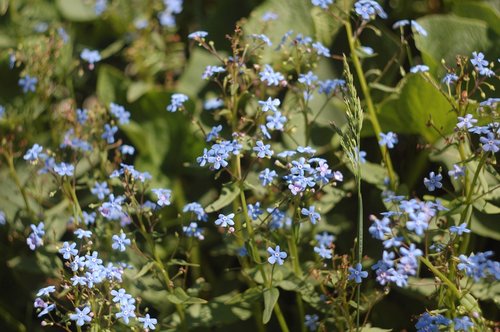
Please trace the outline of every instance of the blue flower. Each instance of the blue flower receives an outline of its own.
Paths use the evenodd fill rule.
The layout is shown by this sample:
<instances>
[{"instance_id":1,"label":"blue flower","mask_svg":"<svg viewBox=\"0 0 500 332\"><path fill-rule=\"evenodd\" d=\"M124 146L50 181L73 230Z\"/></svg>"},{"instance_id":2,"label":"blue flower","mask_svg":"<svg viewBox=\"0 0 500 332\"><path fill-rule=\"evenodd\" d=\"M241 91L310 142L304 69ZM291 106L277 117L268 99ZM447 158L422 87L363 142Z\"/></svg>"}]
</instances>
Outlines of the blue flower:
<instances>
[{"instance_id":1,"label":"blue flower","mask_svg":"<svg viewBox=\"0 0 500 332\"><path fill-rule=\"evenodd\" d=\"M85 306L83 309L75 308L76 312L74 314L70 314L69 316L70 320L76 321L77 326L82 326L86 323L90 322L92 319L90 315L88 314L92 311L91 310L89 306Z\"/></svg>"},{"instance_id":2,"label":"blue flower","mask_svg":"<svg viewBox=\"0 0 500 332\"><path fill-rule=\"evenodd\" d=\"M205 101L203 106L205 110L212 110L217 109L223 106L224 104L223 100L219 98L210 98Z\"/></svg>"},{"instance_id":3,"label":"blue flower","mask_svg":"<svg viewBox=\"0 0 500 332\"><path fill-rule=\"evenodd\" d=\"M161 207L170 205L171 203L171 190L167 189L152 189L152 192L156 194L157 198L158 198L157 203Z\"/></svg>"},{"instance_id":4,"label":"blue flower","mask_svg":"<svg viewBox=\"0 0 500 332\"><path fill-rule=\"evenodd\" d=\"M265 144L261 141L257 141L256 144L256 145L253 149L253 151L257 152L258 159L259 158L263 158L268 157L270 158L274 153L274 152L269 144Z\"/></svg>"},{"instance_id":5,"label":"blue flower","mask_svg":"<svg viewBox=\"0 0 500 332\"><path fill-rule=\"evenodd\" d=\"M92 236L92 232L90 230L86 230L79 228L76 230L75 230L74 234L78 236L77 237L78 239L89 238Z\"/></svg>"},{"instance_id":6,"label":"blue flower","mask_svg":"<svg viewBox=\"0 0 500 332\"><path fill-rule=\"evenodd\" d=\"M309 330L310 331L317 331L319 325L318 320L319 322L319 316L315 314L311 315L306 314L304 318L304 324Z\"/></svg>"},{"instance_id":7,"label":"blue flower","mask_svg":"<svg viewBox=\"0 0 500 332\"><path fill-rule=\"evenodd\" d=\"M55 286L48 286L46 287L41 289L37 292L36 296L38 297L45 296L49 296L51 292L52 293L55 292Z\"/></svg>"},{"instance_id":8,"label":"blue flower","mask_svg":"<svg viewBox=\"0 0 500 332\"><path fill-rule=\"evenodd\" d=\"M74 166L73 165L62 162L61 163L54 165L54 172L61 176L73 176L74 168Z\"/></svg>"},{"instance_id":9,"label":"blue flower","mask_svg":"<svg viewBox=\"0 0 500 332\"><path fill-rule=\"evenodd\" d=\"M202 205L196 202L191 202L193 203L189 203L184 206L183 211L184 213L188 212L192 212L197 216L197 220L202 221L207 221L208 216L207 215L202 206Z\"/></svg>"},{"instance_id":10,"label":"blue flower","mask_svg":"<svg viewBox=\"0 0 500 332\"><path fill-rule=\"evenodd\" d=\"M410 215L410 219L406 224L407 229L411 231L415 231L416 235L422 236L425 230L427 230L429 223L429 216L425 213L421 212L417 213L418 214L412 213Z\"/></svg>"},{"instance_id":11,"label":"blue flower","mask_svg":"<svg viewBox=\"0 0 500 332\"><path fill-rule=\"evenodd\" d=\"M457 123L457 127L460 129L464 128L464 127L468 129L474 126L478 121L476 118L475 120L471 114L468 114L464 117L458 117L459 122Z\"/></svg>"},{"instance_id":12,"label":"blue flower","mask_svg":"<svg viewBox=\"0 0 500 332\"><path fill-rule=\"evenodd\" d=\"M114 103L110 103L110 112L113 116L117 118L120 125L128 124L130 121L130 112L129 112L122 106Z\"/></svg>"},{"instance_id":13,"label":"blue flower","mask_svg":"<svg viewBox=\"0 0 500 332\"><path fill-rule=\"evenodd\" d=\"M31 224L30 226L32 231L26 240L27 244L30 248L31 250L35 250L38 246L39 247L43 245L43 237L45 234L44 225L43 221L37 225Z\"/></svg>"},{"instance_id":14,"label":"blue flower","mask_svg":"<svg viewBox=\"0 0 500 332\"><path fill-rule=\"evenodd\" d=\"M380 135L379 145L384 146L385 146L389 149L395 148L394 147L394 145L398 143L398 138L396 133L390 132L386 133L388 134L380 133L379 137Z\"/></svg>"},{"instance_id":15,"label":"blue flower","mask_svg":"<svg viewBox=\"0 0 500 332\"><path fill-rule=\"evenodd\" d=\"M113 235L112 237L113 245L112 243L112 248L115 250L120 250L118 251L123 252L126 250L126 246L128 246L131 244L131 240L127 238L125 234L122 232L121 231L120 235Z\"/></svg>"},{"instance_id":16,"label":"blue flower","mask_svg":"<svg viewBox=\"0 0 500 332\"><path fill-rule=\"evenodd\" d=\"M269 11L268 11L264 13L261 18L262 21L266 22L278 19L278 15L276 13Z\"/></svg>"},{"instance_id":17,"label":"blue flower","mask_svg":"<svg viewBox=\"0 0 500 332\"><path fill-rule=\"evenodd\" d=\"M376 15L383 19L387 19L387 15L383 9L376 1L370 0L360 0L355 3L355 11L357 15L361 17L365 21L369 21L375 18Z\"/></svg>"},{"instance_id":18,"label":"blue flower","mask_svg":"<svg viewBox=\"0 0 500 332\"><path fill-rule=\"evenodd\" d=\"M2 119L4 117L5 113L5 107L2 105L0 105L0 119Z\"/></svg>"},{"instance_id":19,"label":"blue flower","mask_svg":"<svg viewBox=\"0 0 500 332\"><path fill-rule=\"evenodd\" d=\"M33 92L35 92L37 83L38 83L38 79L36 77L32 77L29 75L23 76L25 77L20 78L18 83L19 85L22 89L25 94L30 91Z\"/></svg>"},{"instance_id":20,"label":"blue flower","mask_svg":"<svg viewBox=\"0 0 500 332\"><path fill-rule=\"evenodd\" d=\"M481 52L474 52L472 53L473 57L470 61L475 67L479 68L483 68L484 66L488 66L488 61L484 58L484 54Z\"/></svg>"},{"instance_id":21,"label":"blue flower","mask_svg":"<svg viewBox=\"0 0 500 332\"><path fill-rule=\"evenodd\" d=\"M120 307L120 312L116 313L116 318L118 319L122 318L125 323L125 324L129 324L130 320L130 318L132 318L136 317L135 312L135 305L131 304L127 303L129 304L122 304Z\"/></svg>"},{"instance_id":22,"label":"blue flower","mask_svg":"<svg viewBox=\"0 0 500 332\"><path fill-rule=\"evenodd\" d=\"M487 134L487 137L480 137L480 141L482 144L482 149L486 152L490 152L495 153L499 151L500 149L500 140L495 138L494 134L490 132L490 133Z\"/></svg>"},{"instance_id":23,"label":"blue flower","mask_svg":"<svg viewBox=\"0 0 500 332\"><path fill-rule=\"evenodd\" d=\"M95 14L99 16L106 10L108 5L107 0L96 0L95 3L94 8Z\"/></svg>"},{"instance_id":24,"label":"blue flower","mask_svg":"<svg viewBox=\"0 0 500 332\"><path fill-rule=\"evenodd\" d=\"M151 318L149 314L146 314L145 317L139 317L138 320L140 322L143 324L143 328L146 330L155 330L157 322L157 319L153 318Z\"/></svg>"},{"instance_id":25,"label":"blue flower","mask_svg":"<svg viewBox=\"0 0 500 332\"><path fill-rule=\"evenodd\" d=\"M267 85L270 86L278 86L280 82L284 80L285 79L283 75L279 72L275 72L271 66L267 64L266 63L263 70L259 73L261 82L266 82L267 80Z\"/></svg>"},{"instance_id":26,"label":"blue flower","mask_svg":"<svg viewBox=\"0 0 500 332\"><path fill-rule=\"evenodd\" d=\"M273 115L266 116L266 125L270 130L274 130L283 131L284 129L284 125L287 121L287 118L280 113L282 112L277 111L273 113Z\"/></svg>"},{"instance_id":27,"label":"blue flower","mask_svg":"<svg viewBox=\"0 0 500 332\"><path fill-rule=\"evenodd\" d=\"M263 112L267 112L270 110L274 112L277 112L278 110L277 108L280 104L280 100L276 98L274 99L270 97L265 101L258 101L258 103L261 107Z\"/></svg>"},{"instance_id":28,"label":"blue flower","mask_svg":"<svg viewBox=\"0 0 500 332\"><path fill-rule=\"evenodd\" d=\"M454 83L458 80L458 76L456 74L452 73L448 73L443 77L442 82L443 83L449 85Z\"/></svg>"},{"instance_id":29,"label":"blue flower","mask_svg":"<svg viewBox=\"0 0 500 332\"><path fill-rule=\"evenodd\" d=\"M125 155L127 154L129 155L133 155L135 151L134 147L129 145L123 144L120 148L121 153Z\"/></svg>"},{"instance_id":30,"label":"blue flower","mask_svg":"<svg viewBox=\"0 0 500 332\"><path fill-rule=\"evenodd\" d=\"M69 260L72 256L76 256L78 254L78 250L76 248L75 250L76 244L74 242L70 244L69 242L65 241L63 244L63 246L59 251L63 256L64 259Z\"/></svg>"},{"instance_id":31,"label":"blue flower","mask_svg":"<svg viewBox=\"0 0 500 332\"><path fill-rule=\"evenodd\" d=\"M272 46L272 43L268 36L267 36L264 34L251 34L250 37L256 39L261 40L261 41L269 46Z\"/></svg>"},{"instance_id":32,"label":"blue flower","mask_svg":"<svg viewBox=\"0 0 500 332\"><path fill-rule=\"evenodd\" d=\"M216 66L208 65L205 69L204 73L202 74L201 78L205 80L210 78L216 74L217 73L225 72L225 68L224 68L220 66Z\"/></svg>"},{"instance_id":33,"label":"blue flower","mask_svg":"<svg viewBox=\"0 0 500 332\"><path fill-rule=\"evenodd\" d=\"M285 258L286 260L287 254L287 253L283 251L280 251L280 247L278 244L274 249L270 247L267 248L267 251L270 255L269 259L268 257L268 262L273 265L274 265L277 261L278 265L283 265L284 261Z\"/></svg>"},{"instance_id":34,"label":"blue flower","mask_svg":"<svg viewBox=\"0 0 500 332\"><path fill-rule=\"evenodd\" d=\"M460 166L456 164L453 165L454 169L449 171L448 170L448 175L456 180L460 178L465 176L465 172L466 168L465 166Z\"/></svg>"},{"instance_id":35,"label":"blue flower","mask_svg":"<svg viewBox=\"0 0 500 332\"><path fill-rule=\"evenodd\" d=\"M208 32L204 31L196 31L189 34L188 37L190 39L196 40L203 39L207 36L208 36Z\"/></svg>"},{"instance_id":36,"label":"blue flower","mask_svg":"<svg viewBox=\"0 0 500 332\"><path fill-rule=\"evenodd\" d=\"M410 68L410 72L412 73L427 72L429 71L429 67L425 65L417 65Z\"/></svg>"},{"instance_id":37,"label":"blue flower","mask_svg":"<svg viewBox=\"0 0 500 332\"><path fill-rule=\"evenodd\" d=\"M327 9L333 2L333 0L311 0L311 3L315 6L322 7L320 8Z\"/></svg>"},{"instance_id":38,"label":"blue flower","mask_svg":"<svg viewBox=\"0 0 500 332\"><path fill-rule=\"evenodd\" d=\"M97 199L103 200L105 197L106 196L110 194L110 191L106 182L104 181L102 182L95 182L94 186L91 190L91 193L96 196L99 198Z\"/></svg>"},{"instance_id":39,"label":"blue flower","mask_svg":"<svg viewBox=\"0 0 500 332\"><path fill-rule=\"evenodd\" d=\"M318 245L326 247L330 247L333 242L335 239L334 235L332 235L326 232L324 232L320 234L316 234L315 238L318 243Z\"/></svg>"},{"instance_id":40,"label":"blue flower","mask_svg":"<svg viewBox=\"0 0 500 332\"><path fill-rule=\"evenodd\" d=\"M308 216L312 224L316 224L318 220L321 220L321 216L320 215L318 212L315 212L315 206L311 205L307 210L306 208L302 208L301 213L302 215L307 216Z\"/></svg>"},{"instance_id":41,"label":"blue flower","mask_svg":"<svg viewBox=\"0 0 500 332\"><path fill-rule=\"evenodd\" d=\"M201 230L196 222L192 222L187 226L183 226L183 232L189 237L194 237L200 239L198 240L202 240L205 238L204 237Z\"/></svg>"},{"instance_id":42,"label":"blue flower","mask_svg":"<svg viewBox=\"0 0 500 332\"><path fill-rule=\"evenodd\" d=\"M276 171L267 168L265 169L259 173L259 179L264 187L272 183L275 177L276 179L277 175Z\"/></svg>"},{"instance_id":43,"label":"blue flower","mask_svg":"<svg viewBox=\"0 0 500 332\"><path fill-rule=\"evenodd\" d=\"M380 240L384 240L385 234L391 234L391 228L389 227L390 223L390 219L385 217L380 220L375 217L376 216L371 216L370 220L373 220L373 224L369 227L369 231L372 236L376 239Z\"/></svg>"},{"instance_id":44,"label":"blue flower","mask_svg":"<svg viewBox=\"0 0 500 332\"><path fill-rule=\"evenodd\" d=\"M470 328L474 326L473 322L471 320L468 316L464 316L462 317L458 317L453 319L454 327L455 331L469 331Z\"/></svg>"},{"instance_id":45,"label":"blue flower","mask_svg":"<svg viewBox=\"0 0 500 332\"><path fill-rule=\"evenodd\" d=\"M23 157L24 160L32 162L35 161L40 157L40 153L42 152L43 148L43 147L37 144L34 144L32 148L29 149Z\"/></svg>"},{"instance_id":46,"label":"blue flower","mask_svg":"<svg viewBox=\"0 0 500 332\"><path fill-rule=\"evenodd\" d=\"M119 127L113 126L108 125L110 124L105 124L104 127L104 131L102 135L101 134L101 138L106 139L107 143L109 144L113 144L115 141L114 134L117 132L118 128Z\"/></svg>"},{"instance_id":47,"label":"blue flower","mask_svg":"<svg viewBox=\"0 0 500 332\"><path fill-rule=\"evenodd\" d=\"M77 119L78 123L82 125L87 121L88 117L88 110L86 109L77 109Z\"/></svg>"},{"instance_id":48,"label":"blue flower","mask_svg":"<svg viewBox=\"0 0 500 332\"><path fill-rule=\"evenodd\" d=\"M175 112L179 109L183 108L184 107L184 103L189 99L187 95L179 93L178 93L171 95L171 104L166 107L167 111L171 112Z\"/></svg>"},{"instance_id":49,"label":"blue flower","mask_svg":"<svg viewBox=\"0 0 500 332\"><path fill-rule=\"evenodd\" d=\"M307 72L309 73L303 74L299 74L298 82L299 82L309 87L312 87L313 83L317 81L318 79L318 77L311 71Z\"/></svg>"},{"instance_id":50,"label":"blue flower","mask_svg":"<svg viewBox=\"0 0 500 332\"><path fill-rule=\"evenodd\" d=\"M248 215L252 220L256 220L260 217L259 216L263 214L263 212L261 208L260 207L260 202L256 202L254 205L250 204L247 205Z\"/></svg>"},{"instance_id":51,"label":"blue flower","mask_svg":"<svg viewBox=\"0 0 500 332\"><path fill-rule=\"evenodd\" d=\"M5 225L6 223L6 216L4 212L0 210L0 225Z\"/></svg>"},{"instance_id":52,"label":"blue flower","mask_svg":"<svg viewBox=\"0 0 500 332\"><path fill-rule=\"evenodd\" d=\"M424 178L424 184L429 191L433 191L437 188L442 188L442 184L440 181L442 180L442 176L441 174L437 174L437 176L434 172L430 172L429 174L429 178Z\"/></svg>"},{"instance_id":53,"label":"blue flower","mask_svg":"<svg viewBox=\"0 0 500 332\"><path fill-rule=\"evenodd\" d=\"M329 49L322 44L322 43L318 41L312 44L313 49L315 49L318 55L321 55L328 58L332 56L331 55Z\"/></svg>"},{"instance_id":54,"label":"blue flower","mask_svg":"<svg viewBox=\"0 0 500 332\"><path fill-rule=\"evenodd\" d=\"M460 236L461 235L464 233L470 233L471 231L471 230L467 228L467 224L465 223L463 223L458 226L454 226L456 225L450 227L450 232L453 233L454 233Z\"/></svg>"},{"instance_id":55,"label":"blue flower","mask_svg":"<svg viewBox=\"0 0 500 332\"><path fill-rule=\"evenodd\" d=\"M90 50L86 48L81 52L80 56L82 59L89 63L89 69L92 70L94 69L94 65L102 59L100 54L99 51L95 50Z\"/></svg>"},{"instance_id":56,"label":"blue flower","mask_svg":"<svg viewBox=\"0 0 500 332\"><path fill-rule=\"evenodd\" d=\"M130 294L127 294L125 289L121 288L117 291L118 290L111 290L110 294L113 296L112 302L113 301L114 303L118 303L121 305L125 305L130 304L135 302L132 301L135 301Z\"/></svg>"},{"instance_id":57,"label":"blue flower","mask_svg":"<svg viewBox=\"0 0 500 332\"><path fill-rule=\"evenodd\" d=\"M234 226L234 222L233 219L235 215L236 214L232 213L228 215L227 216L223 214L219 214L219 215L215 222L215 225L222 227L223 227Z\"/></svg>"},{"instance_id":58,"label":"blue flower","mask_svg":"<svg viewBox=\"0 0 500 332\"><path fill-rule=\"evenodd\" d=\"M353 269L353 267L349 267L349 273L348 280L354 280L356 284L357 283L361 283L362 282L362 278L367 278L368 276L368 272L362 270L362 265L359 263L357 263Z\"/></svg>"},{"instance_id":59,"label":"blue flower","mask_svg":"<svg viewBox=\"0 0 500 332\"><path fill-rule=\"evenodd\" d=\"M314 247L314 250L321 258L326 259L331 259L332 257L332 249L326 247L322 245L320 245Z\"/></svg>"},{"instance_id":60,"label":"blue flower","mask_svg":"<svg viewBox=\"0 0 500 332\"><path fill-rule=\"evenodd\" d=\"M211 131L207 134L206 138L206 142L209 142L218 138L219 136L219 134L222 130L222 125L220 125L212 127Z\"/></svg>"}]
</instances>

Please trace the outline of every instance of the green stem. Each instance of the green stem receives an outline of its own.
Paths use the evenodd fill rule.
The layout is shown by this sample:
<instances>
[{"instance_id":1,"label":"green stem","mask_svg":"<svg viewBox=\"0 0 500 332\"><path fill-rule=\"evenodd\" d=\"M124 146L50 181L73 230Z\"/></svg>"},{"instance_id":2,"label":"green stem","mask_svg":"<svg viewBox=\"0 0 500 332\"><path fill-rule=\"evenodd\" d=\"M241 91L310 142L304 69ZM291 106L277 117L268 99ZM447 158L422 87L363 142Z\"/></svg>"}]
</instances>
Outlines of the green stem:
<instances>
[{"instance_id":1,"label":"green stem","mask_svg":"<svg viewBox=\"0 0 500 332\"><path fill-rule=\"evenodd\" d=\"M480 172L486 161L488 153L484 153L480 160L475 172L466 197L466 206L464 210L461 215L461 223L466 223L468 228L470 226L473 209L472 203L473 203L472 197L473 195L476 183L479 177ZM463 254L466 251L470 241L470 233L465 233L463 239L459 249L459 254Z\"/></svg>"},{"instance_id":2,"label":"green stem","mask_svg":"<svg viewBox=\"0 0 500 332\"><path fill-rule=\"evenodd\" d=\"M302 272L299 259L298 251L295 239L297 238L293 233L292 236L288 238L288 243L290 251L290 254L295 275L302 280ZM300 293L298 291L296 294L297 307L299 314L299 320L302 332L305 332L306 330L305 322L304 321L305 313L303 301ZM292 231L294 229L292 226Z\"/></svg>"},{"instance_id":3,"label":"green stem","mask_svg":"<svg viewBox=\"0 0 500 332\"><path fill-rule=\"evenodd\" d=\"M356 71L361 88L366 101L367 110L377 139L379 139L382 132L381 127L378 120L373 102L371 98L370 91L366 81L360 61L356 53L355 41L354 41L351 24L347 19L345 23L347 37L351 53L351 58ZM386 166L391 184L391 189L396 190L396 178L391 159L387 147L379 145L380 150Z\"/></svg>"},{"instance_id":4,"label":"green stem","mask_svg":"<svg viewBox=\"0 0 500 332\"><path fill-rule=\"evenodd\" d=\"M429 261L426 257L420 256L419 258L421 262L427 266L435 276L436 276L443 282L447 285L453 294L456 298L458 301L461 297L461 293L460 292L454 284Z\"/></svg>"},{"instance_id":5,"label":"green stem","mask_svg":"<svg viewBox=\"0 0 500 332\"><path fill-rule=\"evenodd\" d=\"M358 261L361 265L363 254L363 226L364 228L363 219L363 202L361 190L361 174L360 165L358 161L358 165L357 184L358 206ZM360 324L360 302L361 284L357 286L356 302L357 300L356 317L356 328L359 332ZM358 144L359 147L359 141Z\"/></svg>"}]
</instances>

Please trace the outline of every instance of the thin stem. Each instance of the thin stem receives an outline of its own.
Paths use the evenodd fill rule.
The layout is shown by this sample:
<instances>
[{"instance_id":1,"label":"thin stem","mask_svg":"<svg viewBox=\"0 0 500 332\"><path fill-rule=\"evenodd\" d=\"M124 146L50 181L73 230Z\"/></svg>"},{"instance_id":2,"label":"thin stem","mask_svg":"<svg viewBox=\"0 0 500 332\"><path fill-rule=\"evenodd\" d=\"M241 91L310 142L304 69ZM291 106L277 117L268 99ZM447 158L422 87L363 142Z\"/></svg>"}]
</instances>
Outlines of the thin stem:
<instances>
[{"instance_id":1,"label":"thin stem","mask_svg":"<svg viewBox=\"0 0 500 332\"><path fill-rule=\"evenodd\" d=\"M345 24L349 46L351 51L351 58L356 71L361 88L366 101L367 110L377 139L380 137L380 133L382 133L381 127L378 120L373 102L371 98L370 91L366 81L360 61L356 53L354 37L353 36L351 23L346 19ZM386 166L391 184L392 189L395 190L396 186L396 178L391 159L386 146L379 146L380 150Z\"/></svg>"},{"instance_id":2,"label":"thin stem","mask_svg":"<svg viewBox=\"0 0 500 332\"><path fill-rule=\"evenodd\" d=\"M7 161L9 167L9 171L11 176L14 181L16 186L20 192L22 196L25 206L27 210L30 215L34 215L34 211L31 209L27 195L23 185L21 183L15 168L12 153L9 153L5 152L4 155Z\"/></svg>"}]
</instances>

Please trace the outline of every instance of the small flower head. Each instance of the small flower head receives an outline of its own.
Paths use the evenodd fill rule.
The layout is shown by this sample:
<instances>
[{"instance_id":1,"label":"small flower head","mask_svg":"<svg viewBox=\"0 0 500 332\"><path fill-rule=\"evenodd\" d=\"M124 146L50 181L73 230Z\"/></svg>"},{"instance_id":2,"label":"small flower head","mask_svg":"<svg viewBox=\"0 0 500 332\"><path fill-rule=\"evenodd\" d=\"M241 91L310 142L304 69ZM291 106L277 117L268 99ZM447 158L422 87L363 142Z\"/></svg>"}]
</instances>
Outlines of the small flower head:
<instances>
[{"instance_id":1,"label":"small flower head","mask_svg":"<svg viewBox=\"0 0 500 332\"><path fill-rule=\"evenodd\" d=\"M278 265L283 265L284 261L285 258L286 260L287 254L287 253L283 251L280 251L280 247L278 244L274 249L270 247L267 248L267 250L270 255L269 259L268 257L268 262L273 265L278 262Z\"/></svg>"},{"instance_id":2,"label":"small flower head","mask_svg":"<svg viewBox=\"0 0 500 332\"><path fill-rule=\"evenodd\" d=\"M81 59L89 63L89 69L92 70L94 69L94 65L102 59L100 54L99 51L95 50L90 50L86 48L80 54Z\"/></svg>"},{"instance_id":3,"label":"small flower head","mask_svg":"<svg viewBox=\"0 0 500 332\"><path fill-rule=\"evenodd\" d=\"M35 92L37 83L38 83L38 79L36 77L32 77L29 75L23 76L25 77L20 78L18 83L19 85L22 89L25 94L31 91L31 92Z\"/></svg>"},{"instance_id":4,"label":"small flower head","mask_svg":"<svg viewBox=\"0 0 500 332\"><path fill-rule=\"evenodd\" d=\"M395 144L399 143L398 142L398 138L396 133L390 132L386 133L388 134L380 133L380 136L379 145L384 146L385 146L389 149L390 149L394 148Z\"/></svg>"},{"instance_id":5,"label":"small flower head","mask_svg":"<svg viewBox=\"0 0 500 332\"><path fill-rule=\"evenodd\" d=\"M75 313L69 315L70 320L76 321L77 326L82 326L87 323L89 323L92 319L91 314L90 316L91 310L89 306L85 306L85 307L81 309L79 308L75 308Z\"/></svg>"},{"instance_id":6,"label":"small flower head","mask_svg":"<svg viewBox=\"0 0 500 332\"><path fill-rule=\"evenodd\" d=\"M361 283L362 282L362 278L367 278L368 276L368 272L362 270L362 265L359 263L358 263L354 266L356 267L349 267L349 273L348 280L354 280L356 284L357 283Z\"/></svg>"},{"instance_id":7,"label":"small flower head","mask_svg":"<svg viewBox=\"0 0 500 332\"><path fill-rule=\"evenodd\" d=\"M171 204L171 190L167 189L152 189L152 191L157 197L158 198L157 203L160 207L167 206Z\"/></svg>"}]
</instances>

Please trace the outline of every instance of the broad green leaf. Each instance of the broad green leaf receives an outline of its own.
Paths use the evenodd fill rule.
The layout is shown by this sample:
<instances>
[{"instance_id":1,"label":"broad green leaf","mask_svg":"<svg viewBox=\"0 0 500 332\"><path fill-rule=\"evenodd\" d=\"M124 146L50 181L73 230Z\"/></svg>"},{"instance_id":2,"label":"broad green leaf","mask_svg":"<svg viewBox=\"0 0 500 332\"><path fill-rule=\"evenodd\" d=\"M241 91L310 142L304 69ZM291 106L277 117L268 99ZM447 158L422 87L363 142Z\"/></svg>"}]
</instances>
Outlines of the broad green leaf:
<instances>
[{"instance_id":1,"label":"broad green leaf","mask_svg":"<svg viewBox=\"0 0 500 332\"><path fill-rule=\"evenodd\" d=\"M208 205L204 210L209 213L217 211L232 203L236 199L240 193L240 189L236 183L232 183L223 187L220 195L217 200Z\"/></svg>"},{"instance_id":2,"label":"broad green leaf","mask_svg":"<svg viewBox=\"0 0 500 332\"><path fill-rule=\"evenodd\" d=\"M208 304L192 304L186 309L188 327L192 328L199 327L211 327L218 330L224 326L249 319L252 315L252 307L250 303L242 302L228 304L230 298L234 297L234 293L228 293L212 299Z\"/></svg>"},{"instance_id":3,"label":"broad green leaf","mask_svg":"<svg viewBox=\"0 0 500 332\"><path fill-rule=\"evenodd\" d=\"M427 126L427 122L431 119L436 127L441 128L444 134L451 133L456 122L455 114L451 112L451 107L446 99L427 81L420 75L416 75L410 74L403 80L400 94L394 94L379 106L379 112L378 116L383 132L391 131L403 134L419 134L431 143L437 140L440 136L437 131L432 128ZM374 135L369 121L363 128L363 135Z\"/></svg>"},{"instance_id":4,"label":"broad green leaf","mask_svg":"<svg viewBox=\"0 0 500 332\"><path fill-rule=\"evenodd\" d=\"M208 82L208 80L203 80L201 77L207 65L222 65L218 59L214 56L208 52L202 49L195 48L192 52L188 62L177 84L176 91L187 94L192 95L196 95Z\"/></svg>"},{"instance_id":5,"label":"broad green leaf","mask_svg":"<svg viewBox=\"0 0 500 332\"><path fill-rule=\"evenodd\" d=\"M128 81L122 71L108 65L101 65L98 67L97 86L96 88L98 97L103 104L107 106L112 102L117 102L117 96L118 96L126 91Z\"/></svg>"},{"instance_id":6,"label":"broad green leaf","mask_svg":"<svg viewBox=\"0 0 500 332\"><path fill-rule=\"evenodd\" d=\"M500 240L500 225L498 215L485 214L476 210L472 213L471 220L471 226L470 228L472 232L478 235L496 240Z\"/></svg>"},{"instance_id":7,"label":"broad green leaf","mask_svg":"<svg viewBox=\"0 0 500 332\"><path fill-rule=\"evenodd\" d=\"M338 203L346 196L346 192L342 190L332 186L327 186L323 188L323 193L320 195L319 199L315 205L320 213L325 214L331 210Z\"/></svg>"},{"instance_id":8,"label":"broad green leaf","mask_svg":"<svg viewBox=\"0 0 500 332\"><path fill-rule=\"evenodd\" d=\"M94 20L98 17L92 4L92 2L81 0L56 0L56 5L59 11L64 18L70 21L81 22L86 22Z\"/></svg>"},{"instance_id":9,"label":"broad green leaf","mask_svg":"<svg viewBox=\"0 0 500 332\"><path fill-rule=\"evenodd\" d=\"M418 23L422 25L428 32L428 36L415 35L415 40L416 46L421 53L425 64L431 68L431 72L439 76L445 72L440 63L442 58L450 65L454 64L456 55L470 55L474 51L486 51L493 45L488 36L488 29L487 25L484 21L448 15L430 15L419 19Z\"/></svg>"},{"instance_id":10,"label":"broad green leaf","mask_svg":"<svg viewBox=\"0 0 500 332\"><path fill-rule=\"evenodd\" d=\"M246 302L246 303L250 303L254 302L262 297L262 288L258 286L254 286L244 291L246 292L236 294L225 302L225 304L229 305L241 303Z\"/></svg>"},{"instance_id":11,"label":"broad green leaf","mask_svg":"<svg viewBox=\"0 0 500 332\"><path fill-rule=\"evenodd\" d=\"M476 209L483 213L488 214L500 214L500 207L497 206L483 199L476 199L473 204Z\"/></svg>"},{"instance_id":12,"label":"broad green leaf","mask_svg":"<svg viewBox=\"0 0 500 332\"><path fill-rule=\"evenodd\" d=\"M171 302L175 304L202 304L207 303L207 301L203 299L189 296L182 288L178 287L174 289L173 293L169 293L166 298Z\"/></svg>"},{"instance_id":13,"label":"broad green leaf","mask_svg":"<svg viewBox=\"0 0 500 332\"><path fill-rule=\"evenodd\" d=\"M136 101L154 87L150 84L142 81L137 81L139 82L135 82L131 83L127 90L127 102L132 103Z\"/></svg>"},{"instance_id":14,"label":"broad green leaf","mask_svg":"<svg viewBox=\"0 0 500 332\"><path fill-rule=\"evenodd\" d=\"M0 0L0 15L4 15L7 12L9 5L10 0Z\"/></svg>"},{"instance_id":15,"label":"broad green leaf","mask_svg":"<svg viewBox=\"0 0 500 332\"><path fill-rule=\"evenodd\" d=\"M262 319L264 324L267 324L271 318L274 307L278 300L279 296L279 290L275 287L268 289L264 290L263 297L264 295L264 306L263 317Z\"/></svg>"},{"instance_id":16,"label":"broad green leaf","mask_svg":"<svg viewBox=\"0 0 500 332\"><path fill-rule=\"evenodd\" d=\"M482 20L488 23L489 28L493 29L497 34L500 34L500 14L498 10L489 4L484 2L474 1L462 1L453 3L452 12L460 16Z\"/></svg>"}]
</instances>

